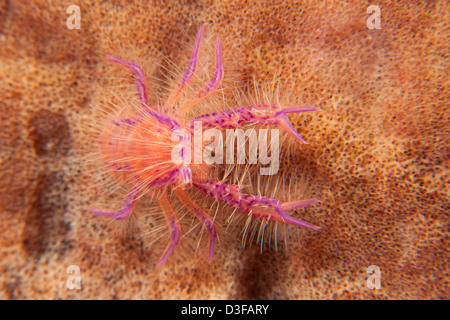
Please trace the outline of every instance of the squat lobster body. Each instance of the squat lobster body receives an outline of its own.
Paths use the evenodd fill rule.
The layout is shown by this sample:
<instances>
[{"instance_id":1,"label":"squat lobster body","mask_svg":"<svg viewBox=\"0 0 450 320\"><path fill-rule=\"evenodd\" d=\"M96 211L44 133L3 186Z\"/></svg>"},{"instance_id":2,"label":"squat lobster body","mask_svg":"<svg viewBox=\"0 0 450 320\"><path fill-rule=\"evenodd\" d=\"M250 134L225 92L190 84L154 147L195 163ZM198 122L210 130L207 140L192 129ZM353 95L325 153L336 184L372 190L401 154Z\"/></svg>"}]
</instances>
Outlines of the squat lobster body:
<instances>
[{"instance_id":1,"label":"squat lobster body","mask_svg":"<svg viewBox=\"0 0 450 320\"><path fill-rule=\"evenodd\" d=\"M126 180L131 182L133 187L125 200L122 208L112 212L97 208L91 210L94 214L111 217L117 220L125 219L131 214L139 196L148 193L157 195L168 226L171 231L171 239L158 264L163 265L180 241L181 229L178 219L167 197L167 188L171 188L180 201L192 212L207 229L210 234L208 260L213 258L217 230L210 216L191 199L183 190L185 185L192 186L217 200L240 210L259 219L272 220L318 230L318 227L286 215L288 211L317 202L316 198L283 203L267 197L247 195L241 192L241 187L237 185L228 185L221 181L208 181L207 176L210 167L206 163L196 164L188 162L173 162L172 151L179 142L173 140L172 136L175 130L183 130L192 136L195 121L201 121L203 126L221 129L238 127L243 123L266 125L279 125L301 143L305 142L288 120L287 113L297 113L321 110L314 107L284 107L272 104L259 104L202 115L189 121L184 120L186 112L215 91L223 79L224 71L222 63L220 38L216 38L216 70L211 82L199 90L189 99L175 110L174 106L179 97L185 90L193 76L197 67L200 44L204 31L203 26L198 32L191 60L188 68L170 94L164 105L148 105L146 79L141 67L135 63L125 61L113 56L108 56L108 60L131 70L136 78L136 84L141 105L138 111L123 109L107 125L100 136L99 147L102 160L117 180Z\"/></svg>"}]
</instances>

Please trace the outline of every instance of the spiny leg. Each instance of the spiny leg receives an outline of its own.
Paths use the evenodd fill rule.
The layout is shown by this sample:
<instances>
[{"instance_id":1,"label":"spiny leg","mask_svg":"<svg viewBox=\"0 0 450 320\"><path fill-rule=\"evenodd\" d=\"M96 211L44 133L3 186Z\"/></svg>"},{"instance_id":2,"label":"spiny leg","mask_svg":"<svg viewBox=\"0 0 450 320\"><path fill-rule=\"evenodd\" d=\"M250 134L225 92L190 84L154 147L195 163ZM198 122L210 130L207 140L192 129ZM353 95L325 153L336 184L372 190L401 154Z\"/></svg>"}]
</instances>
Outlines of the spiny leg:
<instances>
[{"instance_id":1,"label":"spiny leg","mask_svg":"<svg viewBox=\"0 0 450 320\"><path fill-rule=\"evenodd\" d=\"M156 105L149 105L148 102L147 89L147 85L146 78L141 67L136 63L132 62L128 62L112 55L108 55L107 58L110 62L120 65L131 70L134 74L136 78L136 84L138 92L139 99L141 103L143 110L137 119L140 122L141 117L145 116L146 114L150 115L156 119L161 123L167 125L172 128L176 128L180 126L177 121L169 116L161 112L166 110L162 106ZM124 119L121 121L134 126L135 123L133 119ZM157 111L152 111L156 109Z\"/></svg>"},{"instance_id":2,"label":"spiny leg","mask_svg":"<svg viewBox=\"0 0 450 320\"><path fill-rule=\"evenodd\" d=\"M128 62L112 55L107 55L107 60L111 62L122 66L132 71L136 78L136 84L138 92L139 98L143 108L147 108L148 106L147 85L146 78L142 69L137 63L133 62Z\"/></svg>"},{"instance_id":3,"label":"spiny leg","mask_svg":"<svg viewBox=\"0 0 450 320\"><path fill-rule=\"evenodd\" d=\"M283 128L300 143L307 143L298 133L289 121L287 117L287 113L298 113L322 110L318 107L300 106L282 106L271 104L256 104L249 106L216 112L199 116L193 119L190 124L192 129L195 121L201 121L203 126L222 128L237 128L244 123L249 123L265 125L279 125Z\"/></svg>"},{"instance_id":4,"label":"spiny leg","mask_svg":"<svg viewBox=\"0 0 450 320\"><path fill-rule=\"evenodd\" d=\"M260 219L264 219L278 221L293 225L300 226L316 230L321 228L288 215L286 213L294 209L318 202L320 200L314 199L310 199L288 202L281 202L264 196L246 195L241 192L242 187L235 185L228 185L222 182L212 181L201 181L195 180L192 185L217 200L228 204L229 205L240 209L248 214Z\"/></svg>"},{"instance_id":5,"label":"spiny leg","mask_svg":"<svg viewBox=\"0 0 450 320\"><path fill-rule=\"evenodd\" d=\"M126 198L124 203L121 209L112 212L110 211L104 211L103 209L97 208L93 208L92 207L91 212L95 215L105 216L113 218L116 220L122 220L126 218L131 214L134 209L138 195L138 191L135 187L128 195Z\"/></svg>"},{"instance_id":6,"label":"spiny leg","mask_svg":"<svg viewBox=\"0 0 450 320\"><path fill-rule=\"evenodd\" d=\"M224 69L222 61L222 49L221 40L217 36L215 44L215 63L216 70L213 78L211 82L201 89L195 93L188 101L192 101L184 104L178 110L179 115L183 115L194 106L200 102L211 94L215 91L222 81L224 76Z\"/></svg>"},{"instance_id":7,"label":"spiny leg","mask_svg":"<svg viewBox=\"0 0 450 320\"><path fill-rule=\"evenodd\" d=\"M179 189L174 189L174 192L183 204L189 208L189 209L200 221L208 230L210 238L208 254L208 259L212 261L214 254L215 243L217 236L217 230L212 220L206 212L193 202L193 201L186 193Z\"/></svg>"},{"instance_id":8,"label":"spiny leg","mask_svg":"<svg viewBox=\"0 0 450 320\"><path fill-rule=\"evenodd\" d=\"M159 265L160 267L164 265L176 246L179 244L180 240L181 232L181 228L179 222L173 209L168 200L167 196L164 193L159 200L160 205L164 213L166 221L168 226L171 231L171 238L169 243L159 261Z\"/></svg>"},{"instance_id":9,"label":"spiny leg","mask_svg":"<svg viewBox=\"0 0 450 320\"><path fill-rule=\"evenodd\" d=\"M196 36L196 40L194 48L190 62L187 70L179 81L176 86L171 93L164 107L166 111L172 108L176 100L183 91L186 88L193 76L197 67L198 61L198 55L201 41L203 37L204 33L204 27L202 26L198 32Z\"/></svg>"}]
</instances>

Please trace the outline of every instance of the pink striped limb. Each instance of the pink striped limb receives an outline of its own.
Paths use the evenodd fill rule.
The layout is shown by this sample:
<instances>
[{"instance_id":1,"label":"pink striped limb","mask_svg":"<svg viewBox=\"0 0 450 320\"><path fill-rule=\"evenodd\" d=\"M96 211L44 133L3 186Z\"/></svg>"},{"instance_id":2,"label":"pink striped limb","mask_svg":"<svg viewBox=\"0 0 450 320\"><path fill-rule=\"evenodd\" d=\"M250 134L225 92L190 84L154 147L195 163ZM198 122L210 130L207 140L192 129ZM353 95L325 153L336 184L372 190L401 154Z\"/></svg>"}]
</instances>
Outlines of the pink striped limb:
<instances>
[{"instance_id":1,"label":"pink striped limb","mask_svg":"<svg viewBox=\"0 0 450 320\"><path fill-rule=\"evenodd\" d=\"M203 126L207 126L221 128L230 128L232 129L240 127L244 123L250 123L264 125L278 125L283 128L300 143L307 143L298 133L289 121L286 114L293 113L301 113L322 110L318 107L300 106L282 106L271 104L258 104L249 106L206 114L195 118L191 122L192 129L195 121L201 121Z\"/></svg>"},{"instance_id":2,"label":"pink striped limb","mask_svg":"<svg viewBox=\"0 0 450 320\"><path fill-rule=\"evenodd\" d=\"M174 189L174 193L179 199L200 221L207 229L209 233L210 239L208 253L208 260L212 260L214 256L215 243L217 236L217 230L210 216L202 209L198 206L193 201L186 193L179 189Z\"/></svg>"},{"instance_id":3,"label":"pink striped limb","mask_svg":"<svg viewBox=\"0 0 450 320\"><path fill-rule=\"evenodd\" d=\"M197 33L197 37L195 39L194 51L192 53L191 61L189 62L189 66L185 73L184 73L182 78L180 79L167 100L166 104L164 106L165 109L168 110L172 108L175 102L183 91L187 86L191 80L194 75L196 68L197 70L198 58L198 54L203 36L205 32L205 27L204 29L203 25Z\"/></svg>"},{"instance_id":4,"label":"pink striped limb","mask_svg":"<svg viewBox=\"0 0 450 320\"><path fill-rule=\"evenodd\" d=\"M169 96L165 105L165 109L168 110L172 108L175 102L179 96L187 86L192 78L194 74L197 67L198 61L198 55L201 41L203 37L204 33L204 27L202 26L198 32L196 37L196 41L190 62L187 70L177 84Z\"/></svg>"},{"instance_id":5,"label":"pink striped limb","mask_svg":"<svg viewBox=\"0 0 450 320\"><path fill-rule=\"evenodd\" d=\"M105 211L104 209L96 208L92 208L91 211L94 215L98 215L103 216L114 218L116 220L122 220L128 217L133 211L135 207L137 198L138 197L138 193L137 189L132 189L132 190L127 197L121 209L112 212L110 211Z\"/></svg>"},{"instance_id":6,"label":"pink striped limb","mask_svg":"<svg viewBox=\"0 0 450 320\"><path fill-rule=\"evenodd\" d=\"M173 209L168 200L167 195L163 194L159 201L161 207L164 213L166 221L168 226L171 231L171 238L169 243L159 261L159 266L162 267L166 263L168 258L171 254L176 246L179 244L181 235L181 228L178 220Z\"/></svg>"},{"instance_id":7,"label":"pink striped limb","mask_svg":"<svg viewBox=\"0 0 450 320\"><path fill-rule=\"evenodd\" d=\"M219 181L197 181L197 180L192 183L198 189L219 201L226 203L229 205L240 209L248 214L260 219L264 219L278 221L293 225L300 226L316 230L321 229L319 227L287 215L286 213L297 208L318 202L320 200L314 199L309 199L282 203L282 202L262 196L246 195L241 192L242 187L235 185L228 185Z\"/></svg>"},{"instance_id":8,"label":"pink striped limb","mask_svg":"<svg viewBox=\"0 0 450 320\"><path fill-rule=\"evenodd\" d=\"M148 103L147 89L147 85L146 78L142 69L137 63L133 62L128 62L112 55L109 55L105 58L109 61L131 70L136 78L136 84L140 101L143 107L146 108Z\"/></svg>"},{"instance_id":9,"label":"pink striped limb","mask_svg":"<svg viewBox=\"0 0 450 320\"><path fill-rule=\"evenodd\" d=\"M215 44L215 59L216 63L215 66L216 70L213 78L210 83L201 89L196 92L192 97L192 98L188 100L189 102L184 104L179 108L178 113L182 116L194 106L203 100L211 94L218 88L222 81L224 76L224 69L222 61L222 49L221 40L217 36Z\"/></svg>"}]
</instances>

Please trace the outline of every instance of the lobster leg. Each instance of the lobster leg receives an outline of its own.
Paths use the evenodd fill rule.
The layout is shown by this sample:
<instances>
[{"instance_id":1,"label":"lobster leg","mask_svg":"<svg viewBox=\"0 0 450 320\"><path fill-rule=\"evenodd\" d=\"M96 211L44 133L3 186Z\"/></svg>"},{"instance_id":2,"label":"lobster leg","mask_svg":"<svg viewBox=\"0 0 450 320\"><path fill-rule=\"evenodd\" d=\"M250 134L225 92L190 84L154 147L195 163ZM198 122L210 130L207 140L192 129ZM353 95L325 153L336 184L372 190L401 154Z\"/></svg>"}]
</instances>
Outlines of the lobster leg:
<instances>
[{"instance_id":1,"label":"lobster leg","mask_svg":"<svg viewBox=\"0 0 450 320\"><path fill-rule=\"evenodd\" d=\"M147 90L147 85L146 78L142 69L137 63L133 62L129 62L121 59L112 55L109 55L105 58L109 61L131 70L136 78L136 84L139 98L143 108L147 108L148 101Z\"/></svg>"},{"instance_id":2,"label":"lobster leg","mask_svg":"<svg viewBox=\"0 0 450 320\"><path fill-rule=\"evenodd\" d=\"M218 36L215 43L215 55L216 65L215 63L216 70L213 78L210 83L195 93L194 94L191 99L187 101L191 101L182 105L178 110L179 115L183 115L194 106L203 100L215 91L221 83L223 79L224 75L224 69L222 61L222 49L221 42Z\"/></svg>"},{"instance_id":3,"label":"lobster leg","mask_svg":"<svg viewBox=\"0 0 450 320\"><path fill-rule=\"evenodd\" d=\"M282 203L282 202L266 197L262 196L246 195L241 192L241 187L237 185L228 185L222 182L212 181L201 181L195 180L193 182L193 186L217 200L228 204L229 205L240 209L248 214L260 219L272 220L316 230L321 229L319 227L287 215L286 213L296 208L301 207L318 202L320 200L314 199L309 199Z\"/></svg>"},{"instance_id":4,"label":"lobster leg","mask_svg":"<svg viewBox=\"0 0 450 320\"><path fill-rule=\"evenodd\" d=\"M258 104L254 105L207 114L199 116L191 120L190 125L192 129L195 121L201 121L203 126L221 128L219 129L230 128L232 129L240 127L241 124L246 123L250 123L264 125L278 125L283 128L300 143L307 143L298 133L289 121L286 114L293 113L298 113L322 110L318 107L298 106L280 106L272 104Z\"/></svg>"},{"instance_id":5,"label":"lobster leg","mask_svg":"<svg viewBox=\"0 0 450 320\"><path fill-rule=\"evenodd\" d=\"M203 37L204 33L204 27L202 26L198 32L196 37L196 41L190 62L187 70L179 81L176 86L171 93L165 104L165 109L167 110L173 107L175 102L179 96L187 86L192 78L194 74L197 67L198 61L198 55L201 41Z\"/></svg>"},{"instance_id":6,"label":"lobster leg","mask_svg":"<svg viewBox=\"0 0 450 320\"><path fill-rule=\"evenodd\" d=\"M181 228L178 220L172 207L169 202L167 195L163 194L159 201L161 207L164 213L166 220L168 226L171 231L171 238L169 243L165 251L161 257L159 261L159 266L163 266L167 261L168 258L171 254L176 246L179 244L181 235Z\"/></svg>"},{"instance_id":7,"label":"lobster leg","mask_svg":"<svg viewBox=\"0 0 450 320\"><path fill-rule=\"evenodd\" d=\"M214 255L215 242L217 237L217 230L210 216L202 209L194 203L186 193L179 189L174 189L175 194L183 204L187 206L189 209L200 221L207 229L209 233L210 237L209 247L208 254L208 260L212 260Z\"/></svg>"},{"instance_id":8,"label":"lobster leg","mask_svg":"<svg viewBox=\"0 0 450 320\"><path fill-rule=\"evenodd\" d=\"M129 193L121 209L112 212L110 211L104 211L104 209L96 208L92 208L91 211L94 215L98 215L102 216L111 217L115 219L116 220L122 220L126 218L131 214L135 207L138 194L138 192L136 188Z\"/></svg>"}]
</instances>

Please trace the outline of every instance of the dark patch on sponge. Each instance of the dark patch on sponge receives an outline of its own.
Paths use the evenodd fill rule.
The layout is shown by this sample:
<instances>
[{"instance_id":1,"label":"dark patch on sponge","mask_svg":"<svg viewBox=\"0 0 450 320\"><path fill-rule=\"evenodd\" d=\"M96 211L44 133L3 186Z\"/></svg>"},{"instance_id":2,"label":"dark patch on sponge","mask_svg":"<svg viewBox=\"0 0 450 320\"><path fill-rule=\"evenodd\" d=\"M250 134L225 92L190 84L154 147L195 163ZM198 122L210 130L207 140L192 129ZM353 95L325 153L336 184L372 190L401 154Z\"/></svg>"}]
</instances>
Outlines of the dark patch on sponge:
<instances>
[{"instance_id":1,"label":"dark patch on sponge","mask_svg":"<svg viewBox=\"0 0 450 320\"><path fill-rule=\"evenodd\" d=\"M40 110L33 114L28 123L30 130L29 136L30 136L36 155L40 157L45 156L65 156L71 147L71 137L69 124L65 116L61 113L54 112L47 110Z\"/></svg>"},{"instance_id":2,"label":"dark patch on sponge","mask_svg":"<svg viewBox=\"0 0 450 320\"><path fill-rule=\"evenodd\" d=\"M57 172L41 173L37 179L36 186L33 195L33 201L30 209L25 219L25 224L22 233L22 244L23 248L28 255L39 259L41 256L52 243L57 243L59 239L63 237L69 230L69 225L65 223L63 217L65 210L67 204L62 192L56 187L62 185L61 177L59 177ZM57 252L61 253L61 249Z\"/></svg>"},{"instance_id":3,"label":"dark patch on sponge","mask_svg":"<svg viewBox=\"0 0 450 320\"><path fill-rule=\"evenodd\" d=\"M281 280L279 275L284 274L283 265L279 263L287 258L282 251L266 250L261 253L259 249L255 248L252 256L245 260L243 272L240 277L241 291L240 289L241 295L238 299L264 300L271 299L285 299L285 296L274 296L273 289Z\"/></svg>"}]
</instances>

